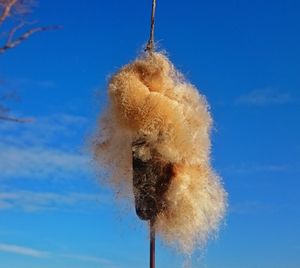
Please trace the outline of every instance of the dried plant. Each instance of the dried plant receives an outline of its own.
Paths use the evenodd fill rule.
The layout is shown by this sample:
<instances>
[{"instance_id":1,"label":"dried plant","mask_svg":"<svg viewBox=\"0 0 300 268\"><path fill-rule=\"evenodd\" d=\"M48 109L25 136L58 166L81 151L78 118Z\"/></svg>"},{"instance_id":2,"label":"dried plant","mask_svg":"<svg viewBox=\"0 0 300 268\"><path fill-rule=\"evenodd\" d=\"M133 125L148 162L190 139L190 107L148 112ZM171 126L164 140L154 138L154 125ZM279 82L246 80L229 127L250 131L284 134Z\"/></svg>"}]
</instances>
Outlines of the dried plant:
<instances>
[{"instance_id":1,"label":"dried plant","mask_svg":"<svg viewBox=\"0 0 300 268\"><path fill-rule=\"evenodd\" d=\"M110 105L106 112L100 117L99 126L92 148L97 165L109 171L111 175L109 181L116 193L120 193L135 201L136 212L141 219L154 221L155 229L167 243L173 245L186 253L191 253L196 246L203 246L209 237L216 232L226 210L226 195L219 178L212 168L210 162L210 133L212 120L205 97L199 93L197 89L183 78L165 55L155 52L147 53L130 64L126 65L111 78L108 87L110 99Z\"/></svg>"}]
</instances>

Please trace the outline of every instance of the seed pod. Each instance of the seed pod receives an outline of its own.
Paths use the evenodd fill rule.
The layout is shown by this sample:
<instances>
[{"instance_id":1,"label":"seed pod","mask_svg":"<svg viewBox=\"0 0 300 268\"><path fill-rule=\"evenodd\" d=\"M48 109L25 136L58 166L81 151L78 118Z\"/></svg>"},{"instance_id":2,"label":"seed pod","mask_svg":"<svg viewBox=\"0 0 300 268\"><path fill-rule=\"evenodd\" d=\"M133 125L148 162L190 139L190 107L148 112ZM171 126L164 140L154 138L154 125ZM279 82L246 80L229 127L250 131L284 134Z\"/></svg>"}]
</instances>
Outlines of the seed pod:
<instances>
[{"instance_id":1,"label":"seed pod","mask_svg":"<svg viewBox=\"0 0 300 268\"><path fill-rule=\"evenodd\" d=\"M159 213L166 207L165 196L171 181L173 175L173 164L165 161L159 156L152 156L152 158L148 160L144 160L140 159L136 153L141 147L146 146L145 143L133 142L133 152L132 156L133 162L133 189L134 193L135 201L136 212L139 218L143 220L151 220L155 219L158 213Z\"/></svg>"},{"instance_id":2,"label":"seed pod","mask_svg":"<svg viewBox=\"0 0 300 268\"><path fill-rule=\"evenodd\" d=\"M168 243L187 253L191 253L196 246L203 246L211 234L216 232L225 212L226 206L226 195L219 178L211 167L210 160L210 133L212 120L205 97L192 85L184 80L183 76L178 73L167 57L160 53L154 53L146 54L129 64L121 68L109 81L108 90L111 104L100 120L99 130L94 139L93 150L97 165L103 167L111 173L109 182L118 194L134 199L137 215L143 220L155 220L155 231Z\"/></svg>"}]
</instances>

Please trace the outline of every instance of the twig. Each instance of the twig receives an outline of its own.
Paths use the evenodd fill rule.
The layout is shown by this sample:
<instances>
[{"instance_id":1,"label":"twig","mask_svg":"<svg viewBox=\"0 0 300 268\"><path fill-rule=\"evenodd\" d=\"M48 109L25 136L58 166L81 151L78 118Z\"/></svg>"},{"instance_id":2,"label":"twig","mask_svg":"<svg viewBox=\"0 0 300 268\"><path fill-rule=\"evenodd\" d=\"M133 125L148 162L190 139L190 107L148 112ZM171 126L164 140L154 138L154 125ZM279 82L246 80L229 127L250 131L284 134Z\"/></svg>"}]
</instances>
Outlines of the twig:
<instances>
[{"instance_id":1,"label":"twig","mask_svg":"<svg viewBox=\"0 0 300 268\"><path fill-rule=\"evenodd\" d=\"M7 38L6 44L7 44L11 43L13 39L15 34L17 31L25 26L25 22L22 21L22 22L17 25L10 30Z\"/></svg>"},{"instance_id":2,"label":"twig","mask_svg":"<svg viewBox=\"0 0 300 268\"><path fill-rule=\"evenodd\" d=\"M152 5L151 18L150 35L147 45L144 51L153 52L154 48L154 32L155 16L156 4L156 0L152 0Z\"/></svg>"},{"instance_id":3,"label":"twig","mask_svg":"<svg viewBox=\"0 0 300 268\"><path fill-rule=\"evenodd\" d=\"M33 122L33 119L27 118L20 118L12 117L8 116L0 115L0 120L15 122L20 123L29 123Z\"/></svg>"},{"instance_id":4,"label":"twig","mask_svg":"<svg viewBox=\"0 0 300 268\"><path fill-rule=\"evenodd\" d=\"M24 33L19 37L13 40L9 40L8 38L9 43L8 41L3 47L0 47L0 54L4 53L6 51L15 47L27 39L32 35L38 32L46 31L51 30L56 30L62 28L61 26L46 26L42 27L37 27L29 30Z\"/></svg>"},{"instance_id":5,"label":"twig","mask_svg":"<svg viewBox=\"0 0 300 268\"><path fill-rule=\"evenodd\" d=\"M9 2L4 5L2 14L0 16L0 27L1 25L6 19L10 14L11 10L15 4L16 4L18 0L10 0Z\"/></svg>"}]
</instances>

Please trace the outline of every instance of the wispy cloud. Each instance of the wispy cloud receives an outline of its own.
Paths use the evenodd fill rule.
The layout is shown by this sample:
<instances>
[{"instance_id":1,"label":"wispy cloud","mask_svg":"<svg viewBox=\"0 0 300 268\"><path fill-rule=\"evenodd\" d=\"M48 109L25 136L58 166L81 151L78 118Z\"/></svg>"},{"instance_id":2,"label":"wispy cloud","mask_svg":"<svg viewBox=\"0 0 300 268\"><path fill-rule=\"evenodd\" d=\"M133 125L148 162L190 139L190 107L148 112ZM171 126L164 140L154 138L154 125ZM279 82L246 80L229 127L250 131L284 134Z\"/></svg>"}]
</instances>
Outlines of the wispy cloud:
<instances>
[{"instance_id":1,"label":"wispy cloud","mask_svg":"<svg viewBox=\"0 0 300 268\"><path fill-rule=\"evenodd\" d=\"M47 262L48 260L49 262L51 258L63 258L72 259L88 263L96 263L105 267L111 267L109 268L118 267L110 260L105 258L97 257L99 256L94 256L75 254L60 254L52 252L44 251L32 248L13 244L1 243L0 244L0 252L2 252L6 253L26 256L36 258L48 258Z\"/></svg>"},{"instance_id":2,"label":"wispy cloud","mask_svg":"<svg viewBox=\"0 0 300 268\"><path fill-rule=\"evenodd\" d=\"M9 209L12 207L10 203L6 201L0 200L0 210Z\"/></svg>"},{"instance_id":3,"label":"wispy cloud","mask_svg":"<svg viewBox=\"0 0 300 268\"><path fill-rule=\"evenodd\" d=\"M86 262L91 262L100 264L105 265L112 265L112 262L110 260L103 258L92 256L83 255L73 254L62 254L61 257L73 259Z\"/></svg>"},{"instance_id":4,"label":"wispy cloud","mask_svg":"<svg viewBox=\"0 0 300 268\"><path fill-rule=\"evenodd\" d=\"M253 173L261 173L284 172L288 172L292 170L297 171L291 164L260 164L256 163L258 164L248 164L234 165L223 168L221 169L226 172L242 174Z\"/></svg>"},{"instance_id":5,"label":"wispy cloud","mask_svg":"<svg viewBox=\"0 0 300 268\"><path fill-rule=\"evenodd\" d=\"M0 178L14 178L18 177L34 179L39 178L72 178L88 174L88 157L80 154L80 153L67 152L60 149L54 149L46 147L27 147L29 146L22 147L5 145L0 143L0 169L1 171Z\"/></svg>"},{"instance_id":6,"label":"wispy cloud","mask_svg":"<svg viewBox=\"0 0 300 268\"><path fill-rule=\"evenodd\" d=\"M27 191L0 191L0 210L13 209L21 210L27 212L32 212L48 210L54 210L61 209L65 210L69 209L73 209L86 211L98 207L100 203L107 202L107 197L102 194L80 193L75 192L65 193L39 192Z\"/></svg>"},{"instance_id":7,"label":"wispy cloud","mask_svg":"<svg viewBox=\"0 0 300 268\"><path fill-rule=\"evenodd\" d=\"M0 252L12 253L15 254L29 256L31 257L44 258L49 256L49 253L45 251L42 251L35 249L27 247L11 244L0 243Z\"/></svg>"},{"instance_id":8,"label":"wispy cloud","mask_svg":"<svg viewBox=\"0 0 300 268\"><path fill-rule=\"evenodd\" d=\"M229 206L230 208L230 212L233 213L241 214L258 213L262 212L264 213L268 212L269 213L275 212L282 208L284 206L281 204L271 204L265 203L258 201L254 200L256 201L246 201L238 203L233 204Z\"/></svg>"},{"instance_id":9,"label":"wispy cloud","mask_svg":"<svg viewBox=\"0 0 300 268\"><path fill-rule=\"evenodd\" d=\"M87 128L88 122L87 118L81 116L61 113L59 114L54 114L46 116L42 116L34 117L34 121L32 123L24 124L20 124L4 121L0 121L0 129L1 143L12 145L25 146L25 145L32 146L52 146L66 148L69 144L73 145L72 141L77 138L83 135L85 129Z\"/></svg>"},{"instance_id":10,"label":"wispy cloud","mask_svg":"<svg viewBox=\"0 0 300 268\"><path fill-rule=\"evenodd\" d=\"M1 80L0 87L0 88L3 87L10 89L18 90L30 88L39 89L51 89L56 87L57 86L55 81L50 79L39 80L24 78L14 78L12 79L6 78Z\"/></svg>"},{"instance_id":11,"label":"wispy cloud","mask_svg":"<svg viewBox=\"0 0 300 268\"><path fill-rule=\"evenodd\" d=\"M88 174L89 168L89 157L80 152L83 142L82 137L84 134L83 130L87 125L87 119L81 116L65 114L58 114L49 116L36 118L35 123L23 124L18 124L7 122L1 122L0 127L0 134L1 138L0 143L0 169L1 171L0 178L13 178L17 177L36 178L43 178L47 177L60 178L65 177L70 178ZM82 143L78 145L78 141Z\"/></svg>"},{"instance_id":12,"label":"wispy cloud","mask_svg":"<svg viewBox=\"0 0 300 268\"><path fill-rule=\"evenodd\" d=\"M257 89L250 92L246 94L239 96L236 100L236 104L251 105L260 106L273 105L277 105L289 103L295 101L291 95L287 92L282 92L278 90L270 88L265 88L261 89Z\"/></svg>"}]
</instances>

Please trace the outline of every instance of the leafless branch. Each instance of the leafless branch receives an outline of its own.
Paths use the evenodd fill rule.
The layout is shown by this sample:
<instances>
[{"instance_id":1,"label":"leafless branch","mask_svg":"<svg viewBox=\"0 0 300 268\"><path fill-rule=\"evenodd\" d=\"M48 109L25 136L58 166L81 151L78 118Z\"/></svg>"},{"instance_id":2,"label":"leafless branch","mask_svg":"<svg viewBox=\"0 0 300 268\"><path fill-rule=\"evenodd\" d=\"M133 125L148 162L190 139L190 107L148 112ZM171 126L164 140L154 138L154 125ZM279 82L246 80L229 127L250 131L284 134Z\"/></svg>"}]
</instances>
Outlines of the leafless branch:
<instances>
[{"instance_id":1,"label":"leafless branch","mask_svg":"<svg viewBox=\"0 0 300 268\"><path fill-rule=\"evenodd\" d=\"M25 20L26 16L30 13L35 5L36 0L0 0L0 35L1 39L0 50L0 54L2 54L8 50L14 48L29 38L36 33L46 31L60 29L62 26L40 26L36 27L31 25ZM10 109L5 105L7 101L12 100L12 96L5 94L2 97L0 94L0 121L8 121L21 123L25 123L32 122L32 119L15 117L10 115Z\"/></svg>"},{"instance_id":2,"label":"leafless branch","mask_svg":"<svg viewBox=\"0 0 300 268\"><path fill-rule=\"evenodd\" d=\"M0 121L8 121L22 123L28 123L33 122L33 119L29 118L21 118L13 116L10 115L10 110L5 103L9 101L13 101L15 102L20 100L20 96L15 92L17 91L9 90L0 95Z\"/></svg>"},{"instance_id":3,"label":"leafless branch","mask_svg":"<svg viewBox=\"0 0 300 268\"><path fill-rule=\"evenodd\" d=\"M11 12L11 11L13 7L18 1L19 0L9 0L7 1L0 1L4 3L1 3L1 4L3 7L2 13L0 15L0 27L6 19L10 16Z\"/></svg>"},{"instance_id":4,"label":"leafless branch","mask_svg":"<svg viewBox=\"0 0 300 268\"><path fill-rule=\"evenodd\" d=\"M3 47L0 47L0 54L4 53L6 51L15 47L27 39L32 35L38 32L40 32L52 30L56 30L62 28L61 26L45 26L43 27L39 27L33 28L27 31L17 38L11 41L8 39L9 43L8 41Z\"/></svg>"},{"instance_id":5,"label":"leafless branch","mask_svg":"<svg viewBox=\"0 0 300 268\"><path fill-rule=\"evenodd\" d=\"M0 120L15 122L20 123L29 123L33 122L33 119L29 118L18 118L4 115L0 115Z\"/></svg>"},{"instance_id":6,"label":"leafless branch","mask_svg":"<svg viewBox=\"0 0 300 268\"><path fill-rule=\"evenodd\" d=\"M15 34L17 31L25 26L25 22L22 21L22 22L12 28L9 32L7 39L6 44L9 43L11 43L15 35Z\"/></svg>"}]
</instances>

